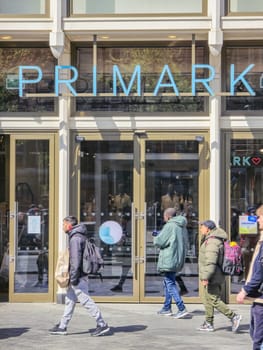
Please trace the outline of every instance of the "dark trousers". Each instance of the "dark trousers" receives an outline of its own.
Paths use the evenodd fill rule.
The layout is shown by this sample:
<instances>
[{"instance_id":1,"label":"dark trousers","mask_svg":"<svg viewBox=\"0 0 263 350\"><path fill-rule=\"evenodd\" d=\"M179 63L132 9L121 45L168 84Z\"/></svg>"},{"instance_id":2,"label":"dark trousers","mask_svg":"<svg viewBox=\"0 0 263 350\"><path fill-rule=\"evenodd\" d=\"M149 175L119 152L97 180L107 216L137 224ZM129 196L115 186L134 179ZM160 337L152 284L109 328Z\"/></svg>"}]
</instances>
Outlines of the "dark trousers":
<instances>
[{"instance_id":1,"label":"dark trousers","mask_svg":"<svg viewBox=\"0 0 263 350\"><path fill-rule=\"evenodd\" d=\"M263 348L263 304L260 304L254 303L251 308L251 316L250 331L250 335L253 341L253 350L262 350Z\"/></svg>"}]
</instances>

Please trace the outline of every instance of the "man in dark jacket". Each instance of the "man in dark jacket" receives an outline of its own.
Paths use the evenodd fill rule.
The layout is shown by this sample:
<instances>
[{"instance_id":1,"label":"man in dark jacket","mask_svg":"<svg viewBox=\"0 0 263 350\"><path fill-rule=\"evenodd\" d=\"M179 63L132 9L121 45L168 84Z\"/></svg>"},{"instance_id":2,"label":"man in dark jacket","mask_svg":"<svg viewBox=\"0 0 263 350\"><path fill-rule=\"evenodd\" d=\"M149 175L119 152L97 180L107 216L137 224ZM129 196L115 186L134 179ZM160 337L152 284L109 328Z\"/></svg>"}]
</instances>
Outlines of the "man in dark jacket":
<instances>
[{"instance_id":1,"label":"man in dark jacket","mask_svg":"<svg viewBox=\"0 0 263 350\"><path fill-rule=\"evenodd\" d=\"M65 308L64 313L59 323L49 330L51 334L58 334L63 335L67 334L67 326L71 319L72 318L75 307L77 301L86 308L91 316L96 319L97 327L91 334L93 336L100 336L110 331L110 328L104 320L98 307L89 295L88 280L88 276L82 271L82 262L83 254L87 232L84 224L78 224L77 218L73 216L68 216L63 221L63 229L66 234L68 234L69 240L69 254L70 264L69 268L70 282L67 291L65 301Z\"/></svg>"},{"instance_id":2,"label":"man in dark jacket","mask_svg":"<svg viewBox=\"0 0 263 350\"><path fill-rule=\"evenodd\" d=\"M252 299L253 303L251 309L251 313L250 334L253 341L253 350L263 350L263 204L256 210L256 214L258 217L258 221L260 236L253 255L245 285L237 295L237 303L243 303L245 299Z\"/></svg>"},{"instance_id":3,"label":"man in dark jacket","mask_svg":"<svg viewBox=\"0 0 263 350\"><path fill-rule=\"evenodd\" d=\"M225 276L222 272L219 264L223 257L223 240L227 239L227 235L225 231L216 227L216 224L211 220L207 220L200 223L200 231L202 235L201 243L199 251L199 277L202 289L201 293L205 310L205 322L197 330L204 331L214 331L214 309L216 309L232 321L232 331L236 332L239 326L242 316L234 313L221 299L222 286L225 281Z\"/></svg>"},{"instance_id":4,"label":"man in dark jacket","mask_svg":"<svg viewBox=\"0 0 263 350\"><path fill-rule=\"evenodd\" d=\"M178 308L178 312L172 316L175 318L184 318L188 313L176 285L176 273L181 271L185 261L186 253L186 238L187 234L186 227L187 222L184 216L176 216L176 209L172 208L167 208L164 212L164 220L166 223L161 231L154 239L154 245L160 248L160 250L157 267L158 271L164 276L163 282L165 299L163 308L157 313L161 315L172 315L171 304L173 298Z\"/></svg>"}]
</instances>

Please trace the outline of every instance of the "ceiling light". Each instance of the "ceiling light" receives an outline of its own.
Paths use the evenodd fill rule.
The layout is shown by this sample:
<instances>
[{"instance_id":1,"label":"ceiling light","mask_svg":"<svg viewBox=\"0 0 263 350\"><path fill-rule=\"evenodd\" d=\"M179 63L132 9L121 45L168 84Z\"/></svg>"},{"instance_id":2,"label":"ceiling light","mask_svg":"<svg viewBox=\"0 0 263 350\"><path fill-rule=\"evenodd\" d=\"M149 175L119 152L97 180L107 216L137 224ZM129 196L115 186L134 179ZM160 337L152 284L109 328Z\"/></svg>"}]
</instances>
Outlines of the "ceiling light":
<instances>
[{"instance_id":1,"label":"ceiling light","mask_svg":"<svg viewBox=\"0 0 263 350\"><path fill-rule=\"evenodd\" d=\"M169 35L168 38L171 39L176 39L176 35Z\"/></svg>"},{"instance_id":2,"label":"ceiling light","mask_svg":"<svg viewBox=\"0 0 263 350\"><path fill-rule=\"evenodd\" d=\"M12 36L8 35L3 35L5 36L0 36L0 39L5 40L11 40L12 38Z\"/></svg>"},{"instance_id":3,"label":"ceiling light","mask_svg":"<svg viewBox=\"0 0 263 350\"><path fill-rule=\"evenodd\" d=\"M103 35L98 38L102 39L109 39L109 36L105 35Z\"/></svg>"}]
</instances>

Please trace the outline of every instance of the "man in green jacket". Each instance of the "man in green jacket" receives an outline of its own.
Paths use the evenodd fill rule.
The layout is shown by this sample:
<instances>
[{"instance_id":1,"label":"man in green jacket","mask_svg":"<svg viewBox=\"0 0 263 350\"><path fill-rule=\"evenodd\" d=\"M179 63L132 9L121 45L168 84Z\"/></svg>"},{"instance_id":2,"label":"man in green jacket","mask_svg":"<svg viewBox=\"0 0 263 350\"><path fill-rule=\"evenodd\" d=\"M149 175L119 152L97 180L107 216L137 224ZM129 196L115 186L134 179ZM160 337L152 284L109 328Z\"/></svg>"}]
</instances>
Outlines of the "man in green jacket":
<instances>
[{"instance_id":1,"label":"man in green jacket","mask_svg":"<svg viewBox=\"0 0 263 350\"><path fill-rule=\"evenodd\" d=\"M172 300L173 298L178 308L178 312L172 316L175 318L184 318L188 313L176 285L176 273L180 271L184 265L186 254L186 243L187 235L186 226L187 222L184 216L175 216L177 211L173 208L167 208L164 212L164 220L166 223L161 231L154 239L154 245L160 248L160 251L158 260L157 269L164 277L163 283L165 300L162 309L157 313L161 315L172 315L172 310L171 308Z\"/></svg>"},{"instance_id":2,"label":"man in green jacket","mask_svg":"<svg viewBox=\"0 0 263 350\"><path fill-rule=\"evenodd\" d=\"M200 231L202 235L200 248L199 251L199 277L201 284L201 294L205 310L205 322L197 330L204 331L214 331L213 320L214 322L214 309L216 309L232 321L232 331L236 332L239 326L242 316L234 313L221 299L222 288L226 277L222 272L218 262L223 261L223 253L224 249L223 240L227 240L227 235L225 231L216 227L216 224L211 220L207 220L200 223Z\"/></svg>"}]
</instances>

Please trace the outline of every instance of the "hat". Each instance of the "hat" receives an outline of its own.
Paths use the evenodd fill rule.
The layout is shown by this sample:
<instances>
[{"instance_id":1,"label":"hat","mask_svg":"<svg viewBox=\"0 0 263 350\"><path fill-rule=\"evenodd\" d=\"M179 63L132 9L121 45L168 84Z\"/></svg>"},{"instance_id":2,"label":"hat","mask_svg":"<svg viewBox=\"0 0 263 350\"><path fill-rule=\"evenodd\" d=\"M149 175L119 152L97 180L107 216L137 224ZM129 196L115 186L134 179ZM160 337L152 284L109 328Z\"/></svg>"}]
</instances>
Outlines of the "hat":
<instances>
[{"instance_id":1,"label":"hat","mask_svg":"<svg viewBox=\"0 0 263 350\"><path fill-rule=\"evenodd\" d=\"M217 227L216 226L216 225L214 221L210 220L207 220L199 223L201 224L199 225L203 225L207 227L207 228L211 230Z\"/></svg>"}]
</instances>

